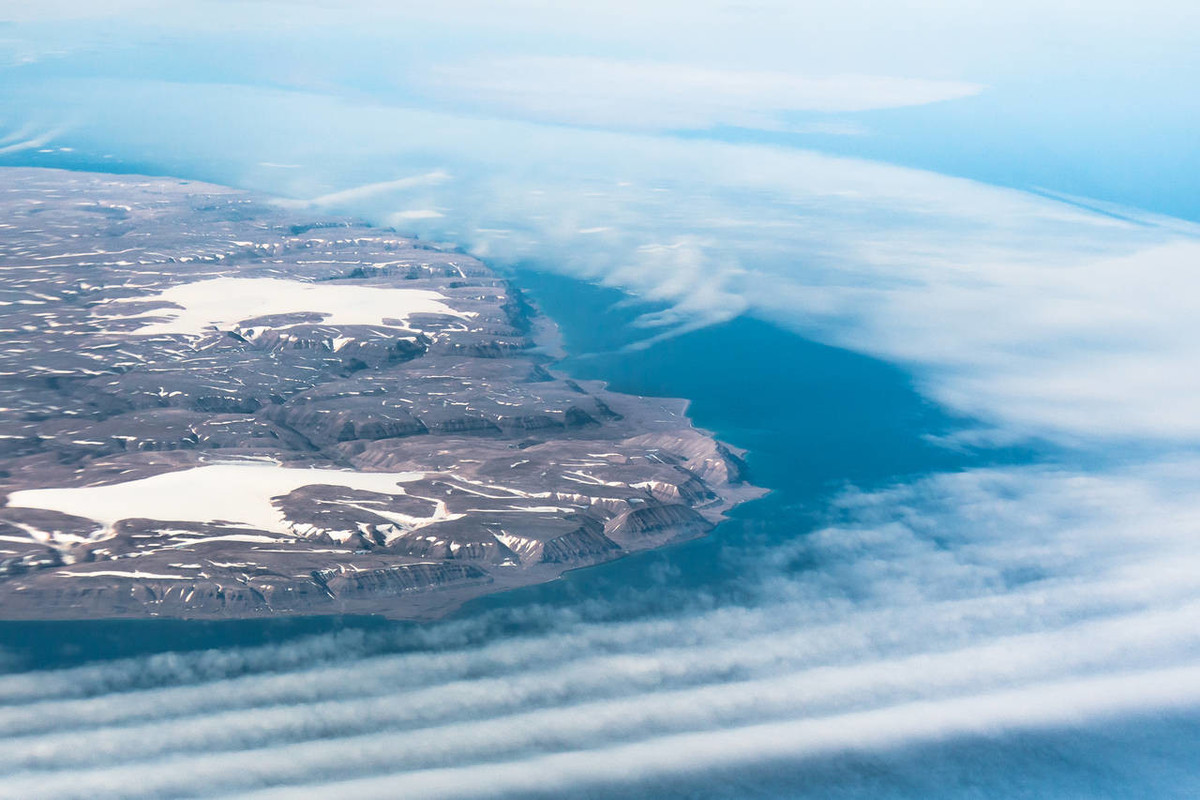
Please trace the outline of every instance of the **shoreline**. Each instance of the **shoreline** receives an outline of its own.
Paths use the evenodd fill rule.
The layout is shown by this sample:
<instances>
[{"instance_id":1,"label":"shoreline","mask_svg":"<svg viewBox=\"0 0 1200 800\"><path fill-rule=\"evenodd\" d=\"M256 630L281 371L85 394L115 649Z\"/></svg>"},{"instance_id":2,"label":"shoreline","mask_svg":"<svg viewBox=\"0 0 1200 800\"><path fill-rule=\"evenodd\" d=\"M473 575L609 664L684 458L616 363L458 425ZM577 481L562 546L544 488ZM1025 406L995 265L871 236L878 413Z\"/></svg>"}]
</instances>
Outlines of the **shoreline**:
<instances>
[{"instance_id":1,"label":"shoreline","mask_svg":"<svg viewBox=\"0 0 1200 800\"><path fill-rule=\"evenodd\" d=\"M114 244L132 231L148 231L155 258L107 260L77 268L74 255L38 241L48 265L36 274L44 298L69 285L71 270L98 269L114 276L89 283L87 308L113 309L107 287L130 281L154 289L184 311L154 311L155 297L122 289L115 299L153 310L151 336L119 318L96 332L95 315L70 305L39 310L51 330L35 333L26 351L59 360L60 329L77 333L70 345L86 354L138 348L136 364L113 369L98 355L94 367L58 367L61 376L46 384L28 358L12 366L35 370L17 387L82 405L71 422L75 442L45 436L62 423L8 421L23 437L0 491L24 503L0 507L0 526L32 536L26 552L0 557L0 618L11 621L164 618L208 620L370 614L398 620L439 620L471 599L559 579L565 573L706 535L736 506L766 493L741 481L740 451L722 444L687 418L687 400L614 394L603 381L572 379L555 367L567 356L559 327L547 313L530 305L519 288L476 260L348 221L304 221L237 190L171 179L9 169L0 173L16 187L8 202L18 218L20 197L71 198L73 209L36 199L41 227L79 230L81 191L90 191L103 218L94 254L127 253ZM87 485L92 492L215 463L223 459L270 459L280 466L329 467L369 474L405 469L421 476L415 489L351 500L364 489L309 486L267 500L285 513L283 529L265 530L224 510L216 518L154 522L173 512L131 510L109 521L100 537L88 532L87 507L28 505L41 489ZM270 280L306 290L261 294L256 317L191 328L170 320L224 312L230 306L196 293L197 275L245 300ZM428 307L403 320L372 321L362 302L346 303L339 322L322 313L341 295L374 288L401 298L417 290ZM163 346L185 365L156 372L182 389L128 405L142 364L158 364ZM217 420L252 432L197 449L196 431ZM516 479L498 472L505 451L530 455L549 472L527 466ZM229 545L229 541L280 536L284 550ZM190 439L173 440L169 423L189 419ZM161 253L194 252L198 244L216 255L164 259ZM74 459L80 466L68 473L41 453ZM433 517L425 510L442 490L451 497ZM112 385L118 392L103 410L93 404ZM78 596L63 578L95 585ZM313 563L311 579L285 563ZM210 586L202 606L191 601L200 586ZM193 386L223 377L225 390ZM343 388L323 400L322 382ZM242 219L263 219L253 235Z\"/></svg>"}]
</instances>

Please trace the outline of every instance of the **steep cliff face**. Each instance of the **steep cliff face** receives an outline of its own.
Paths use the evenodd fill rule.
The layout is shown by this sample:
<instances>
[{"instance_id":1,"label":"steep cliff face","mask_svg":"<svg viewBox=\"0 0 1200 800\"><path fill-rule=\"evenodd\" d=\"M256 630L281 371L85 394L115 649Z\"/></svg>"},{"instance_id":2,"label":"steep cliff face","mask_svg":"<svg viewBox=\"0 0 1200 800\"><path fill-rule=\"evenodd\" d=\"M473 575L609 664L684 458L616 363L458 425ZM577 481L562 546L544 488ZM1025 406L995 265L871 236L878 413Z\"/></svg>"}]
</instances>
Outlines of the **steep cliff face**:
<instances>
[{"instance_id":1,"label":"steep cliff face","mask_svg":"<svg viewBox=\"0 0 1200 800\"><path fill-rule=\"evenodd\" d=\"M540 561L545 563L562 564L580 564L605 558L620 550L620 546L604 535L604 526L597 520L581 516L578 527L543 543Z\"/></svg>"},{"instance_id":2,"label":"steep cliff face","mask_svg":"<svg viewBox=\"0 0 1200 800\"><path fill-rule=\"evenodd\" d=\"M649 433L634 437L634 441L649 448L660 448L674 456L680 465L696 476L700 481L713 486L742 484L745 465L743 460L744 452L706 436L693 436L689 430Z\"/></svg>"},{"instance_id":3,"label":"steep cliff face","mask_svg":"<svg viewBox=\"0 0 1200 800\"><path fill-rule=\"evenodd\" d=\"M610 521L606 527L606 533L622 541L635 541L642 538L667 534L676 537L686 538L704 533L712 528L712 523L691 507L680 504L662 505L648 504L628 511Z\"/></svg>"},{"instance_id":4,"label":"steep cliff face","mask_svg":"<svg viewBox=\"0 0 1200 800\"><path fill-rule=\"evenodd\" d=\"M453 584L486 584L492 581L492 576L476 565L464 563L429 562L402 564L365 571L329 570L317 573L313 578L325 586L334 599L352 600L365 597L397 596L407 592L435 590Z\"/></svg>"},{"instance_id":5,"label":"steep cliff face","mask_svg":"<svg viewBox=\"0 0 1200 800\"><path fill-rule=\"evenodd\" d=\"M298 219L234 190L172 180L0 169L0 213L9 226L0 242L0 325L7 345L0 355L0 617L148 616L239 617L274 614L372 613L413 618L436 616L479 594L550 579L565 571L707 532L731 506L759 493L743 483L740 456L689 424L683 401L632 397L558 375L530 336L549 327L517 292L476 260L346 220ZM120 208L120 226L87 210Z\"/></svg>"}]
</instances>

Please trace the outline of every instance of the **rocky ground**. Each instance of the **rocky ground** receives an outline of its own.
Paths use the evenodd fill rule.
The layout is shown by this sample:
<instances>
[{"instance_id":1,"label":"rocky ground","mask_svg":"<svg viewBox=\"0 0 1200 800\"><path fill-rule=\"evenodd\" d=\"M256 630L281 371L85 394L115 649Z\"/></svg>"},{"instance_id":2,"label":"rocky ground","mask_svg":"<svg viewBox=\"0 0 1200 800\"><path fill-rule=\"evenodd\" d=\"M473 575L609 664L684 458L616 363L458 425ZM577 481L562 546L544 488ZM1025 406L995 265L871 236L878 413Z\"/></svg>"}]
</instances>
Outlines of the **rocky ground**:
<instances>
[{"instance_id":1,"label":"rocky ground","mask_svg":"<svg viewBox=\"0 0 1200 800\"><path fill-rule=\"evenodd\" d=\"M398 618L436 617L481 594L552 579L564 571L706 533L731 506L760 493L742 481L738 455L689 424L682 401L625 396L560 376L536 341L541 320L510 286L473 258L354 223L283 208L232 190L178 180L3 168L0 181L0 618L243 617L279 614L372 613Z\"/></svg>"}]
</instances>

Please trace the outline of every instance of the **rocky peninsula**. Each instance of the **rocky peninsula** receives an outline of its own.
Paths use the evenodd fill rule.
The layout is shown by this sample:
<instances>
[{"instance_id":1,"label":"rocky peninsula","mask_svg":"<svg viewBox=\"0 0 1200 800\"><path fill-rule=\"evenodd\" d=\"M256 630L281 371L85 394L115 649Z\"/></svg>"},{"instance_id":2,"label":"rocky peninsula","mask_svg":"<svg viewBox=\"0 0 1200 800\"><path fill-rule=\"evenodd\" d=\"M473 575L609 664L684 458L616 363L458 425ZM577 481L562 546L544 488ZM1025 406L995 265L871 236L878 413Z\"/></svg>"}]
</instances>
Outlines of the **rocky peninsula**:
<instances>
[{"instance_id":1,"label":"rocky peninsula","mask_svg":"<svg viewBox=\"0 0 1200 800\"><path fill-rule=\"evenodd\" d=\"M553 327L511 285L472 257L357 223L284 206L236 190L174 179L0 168L0 581L0 619L141 617L238 618L278 615L373 614L406 619L436 618L479 595L554 579L565 571L705 534L733 506L762 493L742 480L740 454L689 423L684 401L624 395L555 373L553 356L537 345Z\"/></svg>"}]
</instances>

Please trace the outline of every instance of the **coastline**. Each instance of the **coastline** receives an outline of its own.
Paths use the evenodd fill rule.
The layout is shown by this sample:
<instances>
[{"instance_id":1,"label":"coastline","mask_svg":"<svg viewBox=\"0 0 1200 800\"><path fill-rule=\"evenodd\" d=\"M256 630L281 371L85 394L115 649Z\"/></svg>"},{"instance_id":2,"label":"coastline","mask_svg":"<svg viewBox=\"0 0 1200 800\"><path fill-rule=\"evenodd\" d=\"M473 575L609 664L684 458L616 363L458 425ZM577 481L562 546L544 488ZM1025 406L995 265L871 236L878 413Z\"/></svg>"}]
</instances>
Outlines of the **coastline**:
<instances>
[{"instance_id":1,"label":"coastline","mask_svg":"<svg viewBox=\"0 0 1200 800\"><path fill-rule=\"evenodd\" d=\"M129 532L131 524L134 537L152 541L158 529L170 534L170 529L152 521L115 519L107 524L98 540L95 534L87 533L86 509L75 511L71 506L57 506L67 511L69 520L49 507L33 515L23 507L9 504L0 509L0 524L22 530L42 531L34 537L51 551L48 555L24 554L15 563L10 555L7 580L0 581L0 590L6 599L0 600L0 615L6 619L131 619L162 616L185 619L237 619L280 615L378 614L389 619L432 620L447 615L469 599L554 580L571 571L602 564L635 552L660 547L706 535L732 508L765 493L744 483L740 475L740 454L715 441L706 431L696 430L686 415L687 401L620 395L607 390L605 383L593 380L574 381L554 368L568 353L562 348L561 333L549 315L534 311L510 288L510 283L468 256L454 255L392 235L389 232L360 226L344 219L332 223L342 240L353 244L353 260L337 254L346 248L309 232L330 230L331 223L318 219L304 225L269 207L264 211L243 204L256 202L243 192L170 179L120 177L84 174L47 175L44 170L5 170L8 178L29 183L67 183L49 196L63 190L77 201L80 196L80 183L105 196L95 201L99 209L114 208L119 219L116 235L124 235L153 218L145 216L141 205L115 202L124 187L130 192L131 181L139 181L139 191L179 204L176 198L220 198L204 200L208 207L237 208L236 219L248 214L267 215L267 222L285 233L272 235L258 244L234 240L231 235L241 223L227 223L215 217L221 236L230 239L235 252L204 257L202 276L237 275L226 279L232 292L248 285L253 274L289 277L285 269L270 264L287 264L289 253L298 247L305 253L328 250L332 254L326 259L297 260L289 269L300 273L299 278L318 282L297 285L320 289L320 282L333 279L343 293L359 285L369 289L373 285L400 296L403 292L424 291L427 295L435 295L458 310L446 309L450 316L424 313L413 315L414 323L404 323L408 332L399 341L408 349L398 361L389 349L384 358L369 370L366 366L354 366L349 377L361 385L364 374L367 378L379 373L364 395L360 388L347 395L372 403L365 398L405 387L402 391L411 393L412 378L400 383L386 377L398 362L407 366L404 375L414 374L412 365L421 365L423 358L433 358L442 372L449 367L461 373L466 383L463 386L481 383L472 373L474 363L486 368L482 374L493 374L498 365L520 365L525 358L534 374L531 384L511 383L512 378L490 377L461 404L487 403L489 397L514 397L523 417L501 410L480 439L455 433L437 440L467 456L465 463L478 461L479 448L495 457L505 449L519 446L527 454L543 453L548 465L574 463L588 449L584 443L594 440L614 443L602 449L617 449L605 458L580 461L592 465L569 471L563 476L573 483L589 487L565 492L550 485L550 495L537 482L545 478L528 477L523 489L497 484L495 474L481 475L478 484L473 477L461 484L463 466L450 468L448 462L434 469L423 469L421 444L412 444L430 436L434 417L412 412L421 430L427 432L413 439L411 432L396 430L401 439L390 438L390 428L383 431L383 437L373 433L364 438L347 440L344 432L324 445L318 435L322 435L320 427L311 429L310 414L292 418L284 414L290 401L284 398L281 409L276 399L265 406L253 397L231 396L215 412L224 419L236 411L241 425L276 426L284 435L299 434L307 446L285 452L286 459L281 462L278 452L263 448L262 439L233 441L225 450L197 452L194 441L158 443L146 448L140 440L135 447L128 441L143 434L136 428L123 429L115 435L123 446L111 452L87 453L70 457L83 459L83 466L74 470L74 478L40 457L36 450L37 444L54 441L43 437L44 423L25 424L27 448L35 448L33 453L18 451L14 466L40 465L49 471L46 478L28 478L28 470L14 470L5 481L4 491L15 497L18 491L21 498L40 497L37 493L57 480L69 480L65 485L104 488L115 484L109 475L119 475L119 484L130 480L152 480L154 476L222 461L220 459L273 459L277 463L319 467L324 462L338 469L352 468L370 473L399 469L398 464L423 475L423 481L450 487L449 491L470 496L488 496L487 491L500 491L517 504L512 509L492 506L476 513L481 519L510 519L497 514L517 510L535 526L543 527L565 513L561 521L580 520L539 535L541 539L507 532L500 523L485 523L485 530L463 534L469 537L459 546L450 541L448 551L445 544L434 541L435 550L413 551L408 530L428 530L440 535L449 525L435 525L441 517L404 523L408 528L397 529L398 520L415 519L407 513L384 517L394 521L389 527L375 525L369 537L361 519L356 523L351 517L345 524L353 526L344 535L336 530L316 529L316 534L305 534L324 546L312 552L334 552L342 548L334 569L312 569L318 592L304 575L288 578L277 570L274 574L269 560L266 580L255 578L245 589L236 589L235 599L216 581L212 595L201 607L190 605L195 589L184 591L190 580L186 573L167 573L163 568L130 570L103 568L115 558L140 558L137 564L166 562L144 545L114 551L108 544L115 533L120 540L122 525ZM343 341L354 346L364 359L380 352L379 347L395 348L385 328L390 324L385 317L383 328L349 316L340 329L328 319L315 321L278 306L273 318L269 302L278 304L277 292L267 299L259 323L223 323L214 330L228 329L218 344L203 327L193 332L178 327L180 323L155 323L169 336L172 353L180 348L233 348L237 352L225 360L255 358L254 353L265 349L270 356L269 364L279 364L286 370L288 354L296 346L279 344L300 341L306 349L318 351L317 368L341 371L330 376L346 385L345 370L339 361ZM84 409L84 417L98 417L97 425L121 421L123 413L135 425L139 419L148 419L152 428L164 415L173 418L183 413L191 414L192 427L204 423L203 409L213 405L202 396L188 411L177 403L155 401L140 410L120 411L115 414ZM127 268L128 259L100 264L100 268L150 276L151 286L197 286L186 282L194 279L186 268L180 268L175 258L153 267L152 273L146 267ZM174 557L172 569L187 565L186 550L206 547L205 540L253 538L239 532L231 538L229 522L219 522L217 528L201 519L186 521L183 526L210 534L184 539L183 551L177 544L169 545ZM248 530L263 540L260 534L288 535L300 522L304 530L314 530L312 524L304 521L304 514L328 514L312 502L353 505L353 501L329 494L328 487L309 500L301 498L300 518L286 520L288 527L276 531ZM63 583L49 589L45 579L55 571L73 579L81 577L99 585L99 595L89 589L85 594L62 596ZM342 411L335 405L326 413L340 414L348 429L362 422L364 413L376 420L380 413L378 403L362 412ZM67 370L49 386L87 385L93 369L81 375ZM544 510L520 497L553 496L563 508L547 517ZM131 331L136 336L139 331L124 323L115 332L98 334L107 341L127 341ZM353 602L338 597L342 590L333 590L335 578L358 594ZM472 513L437 512L449 520L467 519L456 523L459 528L470 523ZM212 555L228 560L230 547L200 554L208 560L197 565L221 563L210 558ZM395 261L394 255L419 251L420 258L411 266ZM456 281L437 277L439 268L430 265L440 263L448 264L444 273L457 275ZM128 590L136 602L114 602L112 596ZM350 270L338 268L307 266L308 264L358 264ZM94 448L96 434L77 434L79 440ZM240 548L249 566L255 559L254 547ZM399 264L396 268L361 266L372 258L383 264ZM637 475L644 489L635 489L636 479L622 483L619 475ZM371 585L358 576L366 568L375 570ZM436 356L420 354L404 341L411 338L426 353L441 353ZM445 552L447 561L428 561L429 552ZM464 559L454 555L457 547L469 547L472 555ZM63 525L73 525L75 532L68 538L57 532ZM577 408L578 403L594 402L600 413ZM252 379L271 383L270 373L249 374ZM539 411L532 404L549 404L560 411ZM374 240L384 246L379 256L371 256ZM141 359L153 363L156 357L152 347ZM477 486L498 486L495 490L481 490L468 488L475 481ZM49 251L49 260L62 259L69 264L66 256ZM47 286L63 280L50 271ZM91 308L112 308L96 304L95 292L89 298ZM416 499L429 495L416 493L412 489L403 490ZM555 557L542 554L553 542ZM460 423L452 418L450 431L459 431ZM36 376L26 379L27 384L41 386ZM333 297L326 288L323 302L328 305ZM528 331L529 342L521 344L522 330ZM360 302L348 313L362 314ZM466 325L456 322L453 315L470 320ZM44 346L42 357L58 351ZM383 510L366 515L376 521ZM184 370L185 383L196 376ZM242 345L228 345L229 335ZM379 496L369 501L381 509ZM106 471L97 472L89 464L95 463ZM210 362L223 370L225 361ZM401 277L392 275L397 269L406 271ZM397 551L394 541L409 549ZM452 380L447 389L453 394L455 385ZM418 383L441 377L418 378ZM244 522L234 532L247 530ZM250 575L242 570L241 583ZM506 425L518 425L510 434ZM239 384L246 384L246 377L236 379ZM309 597L297 604L294 597ZM411 405L412 400L393 394ZM59 516L46 520L51 511ZM90 596L94 599L85 603L81 598ZM276 497L272 502L277 506L282 498ZM59 489L69 495L76 490ZM564 429L562 410L567 412ZM662 476L678 473L676 479ZM211 243L224 240L200 239ZM255 568L261 574L264 564ZM371 592L383 591L377 598ZM156 276L177 275L165 279ZM378 382L392 380L391 385ZM254 411L254 408L265 408L265 411Z\"/></svg>"}]
</instances>

